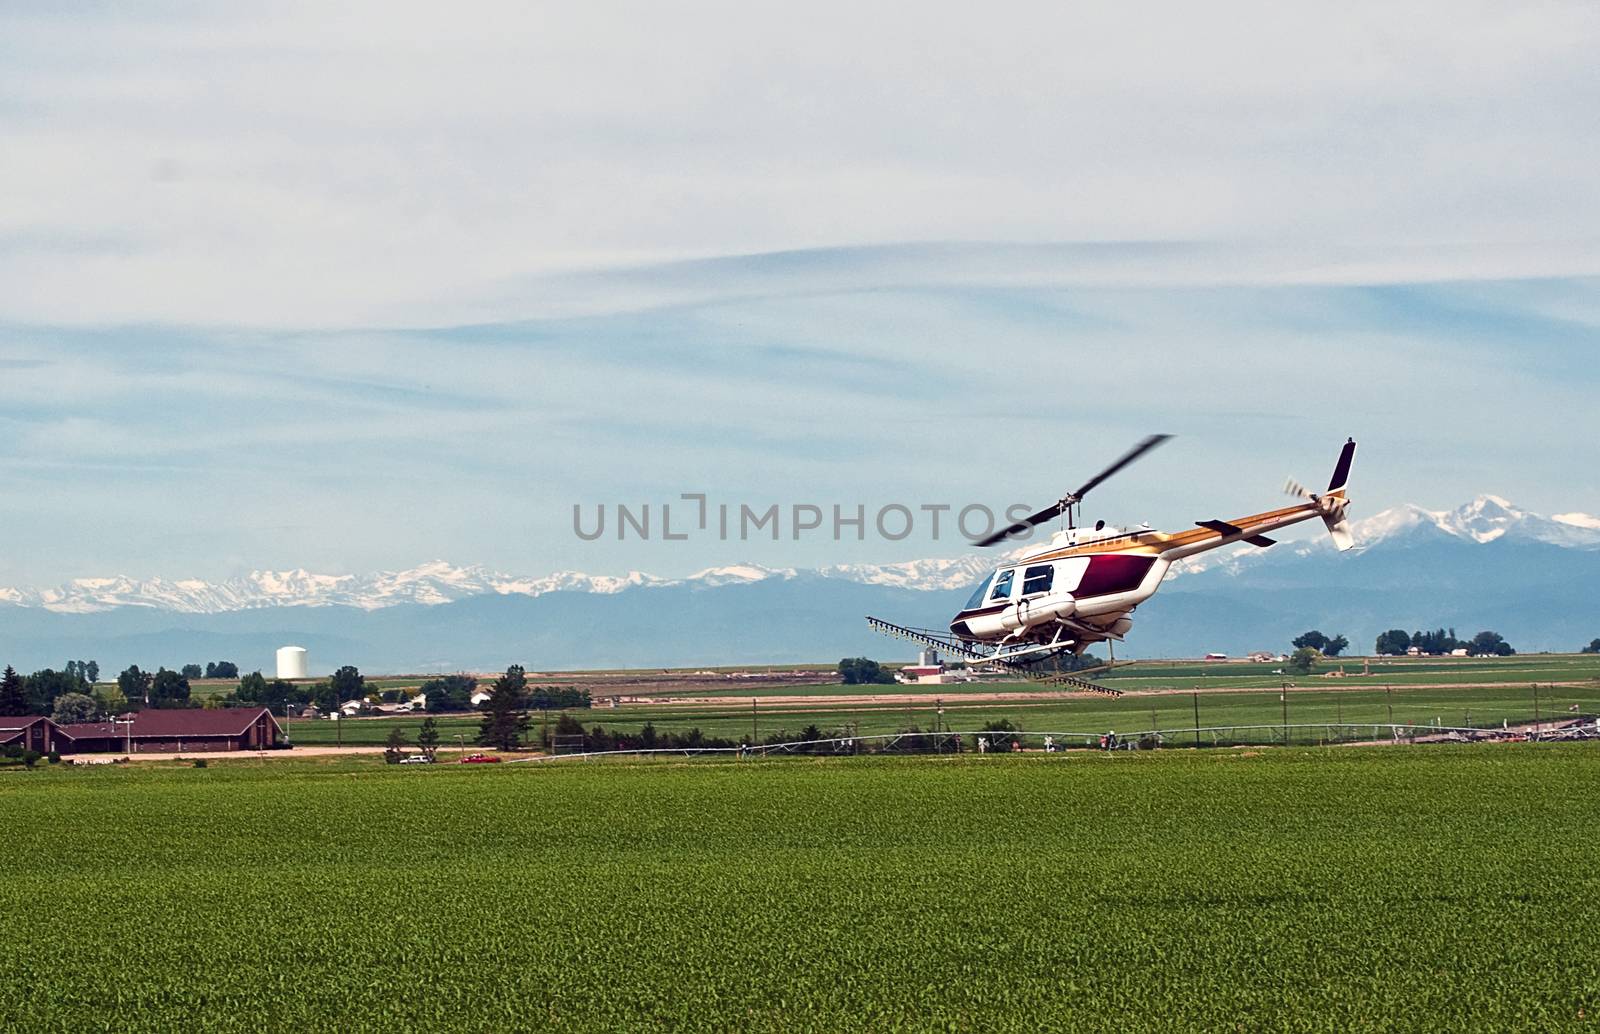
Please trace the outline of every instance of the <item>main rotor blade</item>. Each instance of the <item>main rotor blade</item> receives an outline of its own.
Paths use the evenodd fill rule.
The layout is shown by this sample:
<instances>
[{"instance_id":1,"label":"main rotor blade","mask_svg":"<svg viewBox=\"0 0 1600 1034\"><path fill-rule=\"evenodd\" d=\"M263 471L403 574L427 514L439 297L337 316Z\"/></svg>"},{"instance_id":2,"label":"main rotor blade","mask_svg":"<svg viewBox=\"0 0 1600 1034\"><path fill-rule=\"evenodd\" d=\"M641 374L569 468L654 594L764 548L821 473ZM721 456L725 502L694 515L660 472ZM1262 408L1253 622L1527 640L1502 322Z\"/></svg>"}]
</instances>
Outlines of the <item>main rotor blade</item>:
<instances>
[{"instance_id":1,"label":"main rotor blade","mask_svg":"<svg viewBox=\"0 0 1600 1034\"><path fill-rule=\"evenodd\" d=\"M1031 527L1060 515L1064 506L1059 502L1029 516L1022 521L1011 525L975 542L974 547L984 547L993 545L1009 537L1027 530Z\"/></svg>"},{"instance_id":2,"label":"main rotor blade","mask_svg":"<svg viewBox=\"0 0 1600 1034\"><path fill-rule=\"evenodd\" d=\"M1146 438L1113 463L1083 485L1072 494L1072 498L1080 501L1091 490L1110 477L1148 452L1171 438L1170 434L1154 434Z\"/></svg>"},{"instance_id":3,"label":"main rotor blade","mask_svg":"<svg viewBox=\"0 0 1600 1034\"><path fill-rule=\"evenodd\" d=\"M974 543L977 548L992 545L1060 515L1069 501L1073 506L1089 491L1149 451L1172 437L1166 433L1149 436L1069 496L1017 522Z\"/></svg>"}]
</instances>

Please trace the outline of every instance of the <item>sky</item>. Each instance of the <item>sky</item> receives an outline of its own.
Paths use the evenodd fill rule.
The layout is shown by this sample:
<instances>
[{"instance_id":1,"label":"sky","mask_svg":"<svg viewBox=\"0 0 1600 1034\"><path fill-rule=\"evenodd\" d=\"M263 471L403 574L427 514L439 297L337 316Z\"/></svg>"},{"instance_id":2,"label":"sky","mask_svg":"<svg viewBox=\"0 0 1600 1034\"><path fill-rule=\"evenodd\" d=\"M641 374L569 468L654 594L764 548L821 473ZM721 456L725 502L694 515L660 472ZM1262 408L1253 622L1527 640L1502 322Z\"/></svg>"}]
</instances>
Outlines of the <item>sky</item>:
<instances>
[{"instance_id":1,"label":"sky","mask_svg":"<svg viewBox=\"0 0 1600 1034\"><path fill-rule=\"evenodd\" d=\"M1285 474L1316 485L1347 435L1362 442L1352 492L1357 515L1408 501L1443 509L1491 491L1539 512L1600 511L1594 371L1600 335L1600 72L1600 8L1586 4L968 5L350 5L12 2L0 7L0 553L0 586L109 574L217 579L260 568L362 573L441 558L522 573L644 570L669 577L736 561L803 567L963 553L959 539L829 536L668 541L575 536L572 507L682 503L682 493L762 508L1047 504L1148 432L1177 439L1096 492L1088 516L1172 526L1276 506Z\"/></svg>"}]
</instances>

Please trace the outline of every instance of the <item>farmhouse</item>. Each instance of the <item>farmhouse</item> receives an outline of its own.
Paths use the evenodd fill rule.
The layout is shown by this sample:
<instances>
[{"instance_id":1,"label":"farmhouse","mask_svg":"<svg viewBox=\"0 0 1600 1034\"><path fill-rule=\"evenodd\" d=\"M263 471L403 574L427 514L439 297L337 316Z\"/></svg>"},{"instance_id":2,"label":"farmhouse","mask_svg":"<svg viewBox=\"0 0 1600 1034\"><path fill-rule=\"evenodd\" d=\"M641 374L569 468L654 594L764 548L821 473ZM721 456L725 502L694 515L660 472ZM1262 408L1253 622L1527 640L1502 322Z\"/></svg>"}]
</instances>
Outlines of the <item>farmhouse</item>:
<instances>
[{"instance_id":1,"label":"farmhouse","mask_svg":"<svg viewBox=\"0 0 1600 1034\"><path fill-rule=\"evenodd\" d=\"M231 709L152 709L139 712L128 721L74 724L55 727L58 733L56 749L63 753L120 752L204 752L271 749L281 745L282 729L266 707Z\"/></svg>"}]
</instances>

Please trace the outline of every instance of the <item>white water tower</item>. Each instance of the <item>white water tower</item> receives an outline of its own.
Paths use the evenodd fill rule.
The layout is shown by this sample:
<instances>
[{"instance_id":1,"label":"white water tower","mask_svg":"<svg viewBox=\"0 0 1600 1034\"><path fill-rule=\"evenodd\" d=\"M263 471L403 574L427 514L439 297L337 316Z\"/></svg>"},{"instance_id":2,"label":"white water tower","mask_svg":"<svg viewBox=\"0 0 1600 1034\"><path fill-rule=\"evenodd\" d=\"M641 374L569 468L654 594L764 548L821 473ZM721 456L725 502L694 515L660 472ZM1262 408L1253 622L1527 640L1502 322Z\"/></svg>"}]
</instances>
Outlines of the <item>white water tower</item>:
<instances>
[{"instance_id":1,"label":"white water tower","mask_svg":"<svg viewBox=\"0 0 1600 1034\"><path fill-rule=\"evenodd\" d=\"M291 645L279 648L276 652L276 678L285 680L308 678L307 653L305 648Z\"/></svg>"}]
</instances>

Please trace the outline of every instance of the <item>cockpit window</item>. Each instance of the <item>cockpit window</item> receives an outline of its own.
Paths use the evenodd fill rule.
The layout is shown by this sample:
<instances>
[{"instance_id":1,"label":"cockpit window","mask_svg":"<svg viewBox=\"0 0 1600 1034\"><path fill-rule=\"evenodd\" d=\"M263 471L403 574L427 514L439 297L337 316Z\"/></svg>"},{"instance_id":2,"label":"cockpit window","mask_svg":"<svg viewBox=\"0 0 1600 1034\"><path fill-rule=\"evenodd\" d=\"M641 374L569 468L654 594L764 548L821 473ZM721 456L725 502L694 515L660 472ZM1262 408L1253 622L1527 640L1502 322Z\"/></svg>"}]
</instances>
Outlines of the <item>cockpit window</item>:
<instances>
[{"instance_id":1,"label":"cockpit window","mask_svg":"<svg viewBox=\"0 0 1600 1034\"><path fill-rule=\"evenodd\" d=\"M1015 569L1008 569L1001 572L997 577L989 597L991 601L1001 601L1009 598L1011 591Z\"/></svg>"},{"instance_id":2,"label":"cockpit window","mask_svg":"<svg viewBox=\"0 0 1600 1034\"><path fill-rule=\"evenodd\" d=\"M1023 595L1028 596L1036 594L1049 592L1052 586L1054 566L1047 564L1038 566L1032 566L1025 569L1023 583Z\"/></svg>"}]
</instances>

